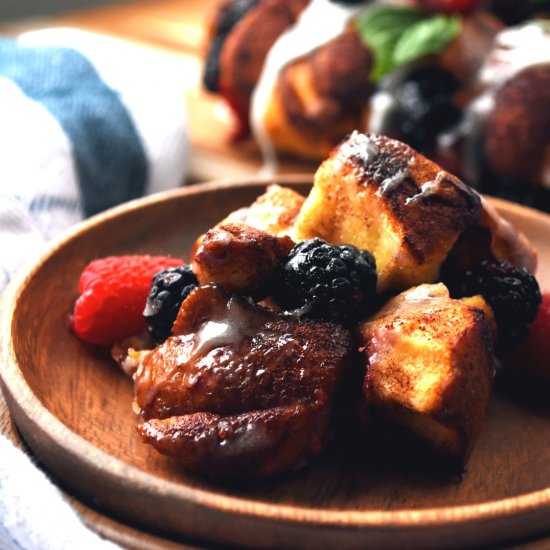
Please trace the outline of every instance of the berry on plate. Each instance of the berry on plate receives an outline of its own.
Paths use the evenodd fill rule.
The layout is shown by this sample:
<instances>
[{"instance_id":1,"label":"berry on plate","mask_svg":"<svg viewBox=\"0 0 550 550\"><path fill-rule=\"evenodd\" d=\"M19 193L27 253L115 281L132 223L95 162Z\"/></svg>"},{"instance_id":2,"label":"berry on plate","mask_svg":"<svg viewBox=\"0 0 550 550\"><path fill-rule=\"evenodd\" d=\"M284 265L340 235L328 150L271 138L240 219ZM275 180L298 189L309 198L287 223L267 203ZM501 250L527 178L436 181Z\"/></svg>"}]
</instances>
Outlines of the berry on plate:
<instances>
[{"instance_id":1,"label":"berry on plate","mask_svg":"<svg viewBox=\"0 0 550 550\"><path fill-rule=\"evenodd\" d=\"M542 295L542 301L537 313L535 320L529 326L529 334L526 340L509 356L505 358L504 363L505 367L521 372L527 372L539 378L550 382L550 292L547 292Z\"/></svg>"},{"instance_id":2,"label":"berry on plate","mask_svg":"<svg viewBox=\"0 0 550 550\"><path fill-rule=\"evenodd\" d=\"M299 310L303 316L315 319L339 322L345 324L359 319L367 315L376 303L376 289L377 277L375 260L371 253L351 245L332 245L321 239L315 238L297 244L293 247L280 271L275 297L279 305L288 310Z\"/></svg>"},{"instance_id":3,"label":"berry on plate","mask_svg":"<svg viewBox=\"0 0 550 550\"><path fill-rule=\"evenodd\" d=\"M71 328L79 338L89 343L101 345L109 345L121 339L137 333L146 328L146 322L142 314L154 275L168 268L182 265L182 260L163 256L135 255L112 256L92 261L82 272L78 286L79 296L75 303L74 311L70 319Z\"/></svg>"},{"instance_id":4,"label":"berry on plate","mask_svg":"<svg viewBox=\"0 0 550 550\"><path fill-rule=\"evenodd\" d=\"M156 343L161 343L171 335L172 327L182 303L192 290L198 287L198 281L190 266L185 264L177 267L170 268L155 275L153 279L150 291L147 297L146 304L143 314L147 322L149 333Z\"/></svg>"},{"instance_id":5,"label":"berry on plate","mask_svg":"<svg viewBox=\"0 0 550 550\"><path fill-rule=\"evenodd\" d=\"M507 261L486 260L472 266L465 271L455 270L448 272L443 270L442 279L449 289L452 297L459 298L481 294L493 310L498 331L497 352L509 352L528 336L528 324L534 320L541 302L541 292L537 281L525 268L517 268Z\"/></svg>"}]
</instances>

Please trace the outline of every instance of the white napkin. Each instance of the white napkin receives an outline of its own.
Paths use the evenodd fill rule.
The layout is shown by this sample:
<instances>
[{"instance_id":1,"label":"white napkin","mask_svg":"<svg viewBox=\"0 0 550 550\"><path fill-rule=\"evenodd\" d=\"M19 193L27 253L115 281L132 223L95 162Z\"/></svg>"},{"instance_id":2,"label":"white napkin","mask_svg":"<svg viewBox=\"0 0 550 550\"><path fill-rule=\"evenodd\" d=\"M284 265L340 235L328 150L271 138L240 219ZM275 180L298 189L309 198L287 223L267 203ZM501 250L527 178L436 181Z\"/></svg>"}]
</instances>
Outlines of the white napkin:
<instances>
[{"instance_id":1,"label":"white napkin","mask_svg":"<svg viewBox=\"0 0 550 550\"><path fill-rule=\"evenodd\" d=\"M5 550L118 550L119 546L103 539L85 527L75 512L65 500L60 492L32 462L27 455L17 448L6 438L0 434L0 549Z\"/></svg>"},{"instance_id":2,"label":"white napkin","mask_svg":"<svg viewBox=\"0 0 550 550\"><path fill-rule=\"evenodd\" d=\"M24 260L35 253L43 243L85 217L133 198L182 185L185 179L188 153L187 129L184 96L186 73L184 65L176 57L108 37L73 29L47 29L23 34L15 39L0 37L0 246L0 290Z\"/></svg>"},{"instance_id":3,"label":"white napkin","mask_svg":"<svg viewBox=\"0 0 550 550\"><path fill-rule=\"evenodd\" d=\"M186 71L177 58L107 37L71 29L49 29L24 34L14 39L0 37L0 292L23 262L31 260L51 238L85 217L130 199L184 184L188 152L187 129L184 95ZM59 491L33 463L4 437L0 436L0 550L37 550L109 549L118 547L101 539L85 527Z\"/></svg>"}]
</instances>

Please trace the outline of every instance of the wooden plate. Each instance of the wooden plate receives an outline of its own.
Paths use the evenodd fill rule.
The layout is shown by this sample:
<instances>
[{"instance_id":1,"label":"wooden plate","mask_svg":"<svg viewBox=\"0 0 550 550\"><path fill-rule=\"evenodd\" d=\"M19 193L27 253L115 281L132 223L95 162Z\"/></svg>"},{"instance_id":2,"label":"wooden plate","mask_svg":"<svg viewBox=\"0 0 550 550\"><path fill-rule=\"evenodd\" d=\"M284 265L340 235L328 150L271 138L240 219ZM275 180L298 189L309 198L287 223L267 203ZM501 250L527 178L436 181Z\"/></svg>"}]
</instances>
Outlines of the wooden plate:
<instances>
[{"instance_id":1,"label":"wooden plate","mask_svg":"<svg viewBox=\"0 0 550 550\"><path fill-rule=\"evenodd\" d=\"M4 294L2 313L3 389L12 415L32 450L65 487L110 515L159 532L192 537L204 541L260 548L461 548L529 536L550 528L550 406L540 407L535 394L527 405L496 391L483 430L468 465L468 471L460 482L411 464L413 455L400 448L391 453L380 451L376 442L365 441L360 455L334 444L320 460L303 471L274 479L236 483L215 483L187 474L177 464L142 445L134 429L131 382L111 362L108 352L82 344L67 330L67 319L76 295L75 286L82 268L93 258L112 254L141 253L185 255L196 237L230 211L251 202L265 187L267 179L259 183L239 182L205 184L133 202L93 218L64 236L30 269L18 276ZM499 210L528 235L539 249L540 266L538 275L544 289L550 290L550 217L516 205L494 201ZM306 185L310 178L278 178L282 184Z\"/></svg>"}]
</instances>

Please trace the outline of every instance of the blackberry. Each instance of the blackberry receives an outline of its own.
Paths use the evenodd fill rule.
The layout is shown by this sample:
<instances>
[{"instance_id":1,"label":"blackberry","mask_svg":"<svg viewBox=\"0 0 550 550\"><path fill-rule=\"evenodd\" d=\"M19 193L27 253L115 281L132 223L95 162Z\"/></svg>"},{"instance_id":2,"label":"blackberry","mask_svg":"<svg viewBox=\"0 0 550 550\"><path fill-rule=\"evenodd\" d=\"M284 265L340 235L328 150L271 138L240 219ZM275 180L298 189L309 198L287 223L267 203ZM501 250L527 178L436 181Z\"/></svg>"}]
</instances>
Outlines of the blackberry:
<instances>
[{"instance_id":1,"label":"blackberry","mask_svg":"<svg viewBox=\"0 0 550 550\"><path fill-rule=\"evenodd\" d=\"M452 101L452 94L457 91L459 86L458 82L449 72L433 67L421 67L410 71L402 81L397 84L393 91L395 105L389 117L391 132L415 149L425 152L433 148L440 133L458 123L462 112Z\"/></svg>"},{"instance_id":2,"label":"blackberry","mask_svg":"<svg viewBox=\"0 0 550 550\"><path fill-rule=\"evenodd\" d=\"M219 88L220 56L222 48L228 35L233 28L247 12L257 4L260 0L231 0L230 2L226 2L220 10L215 23L215 34L211 41L207 52L203 77L203 83L206 89L212 92L220 92Z\"/></svg>"},{"instance_id":3,"label":"blackberry","mask_svg":"<svg viewBox=\"0 0 550 550\"><path fill-rule=\"evenodd\" d=\"M183 301L198 285L197 279L190 266L186 264L157 273L153 278L151 289L148 296L143 314L148 324L148 331L156 343L161 343L171 335L172 326L177 316L180 307Z\"/></svg>"},{"instance_id":4,"label":"blackberry","mask_svg":"<svg viewBox=\"0 0 550 550\"><path fill-rule=\"evenodd\" d=\"M295 245L280 268L274 296L280 306L287 310L293 310L297 313L313 319L330 320L344 324L348 324L365 316L373 309L376 299L376 288L377 278L375 260L371 253L365 250L361 250L351 245L332 245L318 238L314 238Z\"/></svg>"},{"instance_id":5,"label":"blackberry","mask_svg":"<svg viewBox=\"0 0 550 550\"><path fill-rule=\"evenodd\" d=\"M541 293L537 280L524 268L517 268L508 261L486 260L472 266L464 271L455 270L442 273L442 279L449 289L451 296L457 298L481 294L492 308L497 326L498 337L497 344L497 351L501 353L509 351L523 340L528 335L528 324L535 319L541 300Z\"/></svg>"}]
</instances>

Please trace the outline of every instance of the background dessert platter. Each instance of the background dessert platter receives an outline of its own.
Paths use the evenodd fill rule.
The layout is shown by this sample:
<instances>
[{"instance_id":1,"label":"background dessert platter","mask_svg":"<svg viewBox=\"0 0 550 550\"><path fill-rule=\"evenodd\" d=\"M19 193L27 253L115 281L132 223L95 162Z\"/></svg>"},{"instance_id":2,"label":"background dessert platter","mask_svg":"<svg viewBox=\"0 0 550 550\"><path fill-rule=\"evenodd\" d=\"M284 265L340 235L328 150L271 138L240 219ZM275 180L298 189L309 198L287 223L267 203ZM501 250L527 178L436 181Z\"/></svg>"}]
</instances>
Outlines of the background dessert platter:
<instances>
[{"instance_id":1,"label":"background dessert platter","mask_svg":"<svg viewBox=\"0 0 550 550\"><path fill-rule=\"evenodd\" d=\"M292 158L315 162L325 157L333 146L354 129L385 135L404 141L481 191L549 211L548 157L550 116L548 92L550 65L549 3L543 1L421 0L374 1L302 0L251 0L244 2L222 3L211 13L203 86L222 100L233 115L234 151L250 151L250 142L256 143L267 168L275 171L279 160Z\"/></svg>"},{"instance_id":2,"label":"background dessert platter","mask_svg":"<svg viewBox=\"0 0 550 550\"><path fill-rule=\"evenodd\" d=\"M274 178L248 180L214 182L128 203L83 223L56 242L38 262L15 280L3 297L2 318L3 359L2 386L13 418L32 451L66 489L105 513L144 529L206 542L254 547L441 548L464 548L534 536L547 529L550 510L550 439L541 436L550 429L550 415L541 395L531 392L527 403L510 398L505 387L495 392L480 436L460 483L437 475L432 463L422 464L422 455L403 455L403 448L380 451L364 442L366 453L356 457L344 447L334 446L305 470L254 482L217 482L187 473L174 462L142 444L136 434L131 410L132 384L113 364L109 353L80 342L67 328L67 315L75 300L75 282L85 265L93 258L115 254L141 253L178 255L192 248L195 238L230 212L251 203ZM495 199L497 210L526 234L539 252L538 278L543 290L550 290L550 251L546 237L550 231L550 218L545 214ZM306 192L311 184L311 177L277 177L277 182Z\"/></svg>"}]
</instances>

